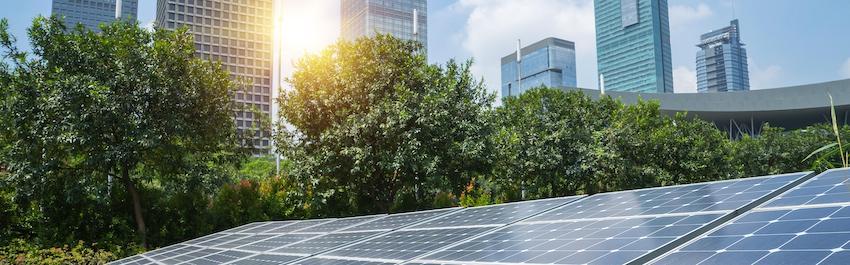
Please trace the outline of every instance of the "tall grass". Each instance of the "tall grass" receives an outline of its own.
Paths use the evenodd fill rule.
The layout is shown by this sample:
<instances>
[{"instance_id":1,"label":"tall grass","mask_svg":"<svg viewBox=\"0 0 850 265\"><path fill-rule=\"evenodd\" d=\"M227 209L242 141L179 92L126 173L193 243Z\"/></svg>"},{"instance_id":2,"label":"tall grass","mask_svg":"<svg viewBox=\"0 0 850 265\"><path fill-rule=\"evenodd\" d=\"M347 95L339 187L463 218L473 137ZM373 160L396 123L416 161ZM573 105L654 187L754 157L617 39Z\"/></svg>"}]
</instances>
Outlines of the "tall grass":
<instances>
[{"instance_id":1,"label":"tall grass","mask_svg":"<svg viewBox=\"0 0 850 265\"><path fill-rule=\"evenodd\" d=\"M843 152L843 142L842 142L836 113L833 98L829 92L828 94L830 102L831 118L833 132L836 138L835 142L827 144L810 153L804 160L804 161L816 156L818 157L814 162L815 165L825 165L829 168L834 168L836 167L832 160L837 155L839 156L841 164L840 165L845 168L848 167L848 161L850 161L850 153Z\"/></svg>"}]
</instances>

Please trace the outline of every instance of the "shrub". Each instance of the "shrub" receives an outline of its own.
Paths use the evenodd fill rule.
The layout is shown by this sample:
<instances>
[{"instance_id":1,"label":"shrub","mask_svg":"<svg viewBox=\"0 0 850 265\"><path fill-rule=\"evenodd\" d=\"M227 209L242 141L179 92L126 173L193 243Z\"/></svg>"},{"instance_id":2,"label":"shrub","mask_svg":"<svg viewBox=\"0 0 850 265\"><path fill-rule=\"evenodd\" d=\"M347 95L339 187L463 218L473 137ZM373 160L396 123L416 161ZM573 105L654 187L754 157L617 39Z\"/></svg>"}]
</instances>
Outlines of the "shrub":
<instances>
[{"instance_id":1,"label":"shrub","mask_svg":"<svg viewBox=\"0 0 850 265\"><path fill-rule=\"evenodd\" d=\"M14 239L6 246L0 247L0 263L5 264L41 264L45 265L62 264L104 264L110 261L117 259L117 255L105 250L97 249L92 246L87 246L84 242L80 241L75 245L70 247L68 246L44 248L34 244L28 243L28 241L23 239Z\"/></svg>"}]
</instances>

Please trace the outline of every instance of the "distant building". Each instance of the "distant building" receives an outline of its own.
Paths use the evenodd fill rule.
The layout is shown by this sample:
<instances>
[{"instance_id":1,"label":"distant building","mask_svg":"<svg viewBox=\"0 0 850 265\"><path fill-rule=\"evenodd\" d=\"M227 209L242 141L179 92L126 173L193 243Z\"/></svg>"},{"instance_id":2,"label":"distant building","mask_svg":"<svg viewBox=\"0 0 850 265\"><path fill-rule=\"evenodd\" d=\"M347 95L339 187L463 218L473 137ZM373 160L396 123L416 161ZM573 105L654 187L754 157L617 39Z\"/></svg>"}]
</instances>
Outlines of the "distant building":
<instances>
[{"instance_id":1,"label":"distant building","mask_svg":"<svg viewBox=\"0 0 850 265\"><path fill-rule=\"evenodd\" d=\"M104 23L109 23L115 20L116 14L116 0L52 0L52 14L63 17L66 25L70 28L76 27L77 24L82 24L87 28L94 31L99 32L99 24ZM135 19L137 16L138 4L137 0L123 0L121 4L121 17Z\"/></svg>"},{"instance_id":2,"label":"distant building","mask_svg":"<svg viewBox=\"0 0 850 265\"><path fill-rule=\"evenodd\" d=\"M651 93L673 93L673 86L668 9L667 0L594 0L597 50L598 73L604 75L606 90Z\"/></svg>"},{"instance_id":3,"label":"distant building","mask_svg":"<svg viewBox=\"0 0 850 265\"><path fill-rule=\"evenodd\" d=\"M389 34L399 39L419 41L427 52L427 0L341 0L341 37L347 40L354 40L360 37L373 37L376 33ZM414 21L418 24L414 28ZM416 13L416 19L413 18Z\"/></svg>"},{"instance_id":4,"label":"distant building","mask_svg":"<svg viewBox=\"0 0 850 265\"><path fill-rule=\"evenodd\" d=\"M575 46L573 42L551 37L526 46L520 49L521 57L521 69L518 69L516 52L501 58L501 81L502 97L517 96L529 89L541 86L554 87L577 87Z\"/></svg>"},{"instance_id":5,"label":"distant building","mask_svg":"<svg viewBox=\"0 0 850 265\"><path fill-rule=\"evenodd\" d=\"M749 82L747 56L744 44L740 42L740 31L738 19L731 21L729 26L716 30L712 31L701 36L701 41L697 46L702 49L697 52L696 60L697 68L698 92L713 92L744 91L749 90Z\"/></svg>"},{"instance_id":6,"label":"distant building","mask_svg":"<svg viewBox=\"0 0 850 265\"><path fill-rule=\"evenodd\" d=\"M249 109L256 110L267 118L271 117L272 88L273 34L273 14L272 0L233 1L227 0L157 0L156 26L161 28L174 29L185 26L194 36L196 56L203 59L220 62L223 69L228 70L233 77L252 82L252 86L235 93L235 101ZM243 133L250 129L255 129L260 118L251 111L235 111L235 121L237 129ZM271 151L269 131L254 131L253 145L255 149L255 155L266 154Z\"/></svg>"}]
</instances>

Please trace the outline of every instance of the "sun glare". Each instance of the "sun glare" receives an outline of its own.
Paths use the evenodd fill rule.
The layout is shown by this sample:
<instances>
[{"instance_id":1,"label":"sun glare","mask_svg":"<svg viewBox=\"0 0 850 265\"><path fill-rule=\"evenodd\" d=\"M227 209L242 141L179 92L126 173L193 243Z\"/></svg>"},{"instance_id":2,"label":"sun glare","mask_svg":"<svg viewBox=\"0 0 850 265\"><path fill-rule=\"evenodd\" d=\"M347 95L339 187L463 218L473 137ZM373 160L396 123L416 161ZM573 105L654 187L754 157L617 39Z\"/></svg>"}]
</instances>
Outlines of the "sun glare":
<instances>
[{"instance_id":1,"label":"sun glare","mask_svg":"<svg viewBox=\"0 0 850 265\"><path fill-rule=\"evenodd\" d=\"M280 21L276 36L282 45L283 67L284 76L289 76L292 71L292 63L305 54L318 52L336 40L339 34L339 9L337 1L314 1L292 0L283 0Z\"/></svg>"}]
</instances>

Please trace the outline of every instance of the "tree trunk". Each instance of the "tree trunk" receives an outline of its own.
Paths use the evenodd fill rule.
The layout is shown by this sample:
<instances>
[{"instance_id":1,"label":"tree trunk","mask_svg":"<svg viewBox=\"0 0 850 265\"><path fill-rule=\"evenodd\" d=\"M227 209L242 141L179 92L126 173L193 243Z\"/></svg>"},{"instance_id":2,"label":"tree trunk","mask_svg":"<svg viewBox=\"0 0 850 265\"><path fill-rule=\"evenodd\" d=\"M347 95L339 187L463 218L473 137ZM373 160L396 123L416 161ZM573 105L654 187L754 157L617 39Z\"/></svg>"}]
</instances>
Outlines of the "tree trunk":
<instances>
[{"instance_id":1,"label":"tree trunk","mask_svg":"<svg viewBox=\"0 0 850 265\"><path fill-rule=\"evenodd\" d=\"M130 178L129 173L129 167L125 165L122 169L122 178L126 189L128 194L130 195L130 199L133 205L134 218L136 222L137 228L137 232L141 240L142 247L147 247L146 242L146 228L143 215L142 210L139 193L134 184Z\"/></svg>"}]
</instances>

